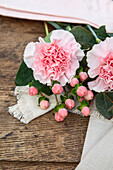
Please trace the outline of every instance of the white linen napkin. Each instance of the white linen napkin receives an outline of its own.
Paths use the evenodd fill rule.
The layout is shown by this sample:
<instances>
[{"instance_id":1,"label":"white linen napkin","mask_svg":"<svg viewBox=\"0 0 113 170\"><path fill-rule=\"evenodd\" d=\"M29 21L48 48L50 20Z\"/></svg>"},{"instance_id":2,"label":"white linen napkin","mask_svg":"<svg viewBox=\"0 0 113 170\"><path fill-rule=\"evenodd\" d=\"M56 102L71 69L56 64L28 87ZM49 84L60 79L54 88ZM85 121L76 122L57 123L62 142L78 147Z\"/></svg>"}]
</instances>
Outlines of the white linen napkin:
<instances>
[{"instance_id":1,"label":"white linen napkin","mask_svg":"<svg viewBox=\"0 0 113 170\"><path fill-rule=\"evenodd\" d=\"M90 119L87 132L85 141L83 150L80 164L77 166L76 170L113 170L113 125L112 121L107 121L103 119L103 120L100 118L96 118L92 116L91 115Z\"/></svg>"},{"instance_id":2,"label":"white linen napkin","mask_svg":"<svg viewBox=\"0 0 113 170\"><path fill-rule=\"evenodd\" d=\"M49 105L48 109L44 110L41 109L39 105L38 107L38 99L40 96L41 95L31 96L29 94L29 86L16 86L14 93L17 98L17 104L13 106L10 106L9 109L9 113L13 115L14 117L18 119L22 122L26 124L33 120L34 119L48 112L53 109L56 105L56 100L54 95L48 96L47 96L49 99ZM77 106L73 109L73 113L77 113L80 114L80 112L81 111L77 110ZM60 102L60 95L58 95L58 99Z\"/></svg>"},{"instance_id":3,"label":"white linen napkin","mask_svg":"<svg viewBox=\"0 0 113 170\"><path fill-rule=\"evenodd\" d=\"M13 0L0 0L0 15L8 16L12 17L29 19L36 20L56 21L65 22L75 23L88 24L97 28L105 24L108 32L113 32L113 19L112 21L113 15L113 1L111 0L73 0L69 1L63 0L45 0L21 0L17 1Z\"/></svg>"}]
</instances>

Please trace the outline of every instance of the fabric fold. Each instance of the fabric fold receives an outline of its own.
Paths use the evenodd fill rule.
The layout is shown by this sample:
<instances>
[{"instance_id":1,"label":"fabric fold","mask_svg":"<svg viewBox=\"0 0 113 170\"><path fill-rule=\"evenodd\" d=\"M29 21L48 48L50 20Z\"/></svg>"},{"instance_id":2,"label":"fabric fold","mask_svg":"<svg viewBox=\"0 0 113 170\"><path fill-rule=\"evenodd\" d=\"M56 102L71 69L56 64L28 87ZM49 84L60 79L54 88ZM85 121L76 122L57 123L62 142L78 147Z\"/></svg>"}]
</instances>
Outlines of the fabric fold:
<instances>
[{"instance_id":1,"label":"fabric fold","mask_svg":"<svg viewBox=\"0 0 113 170\"><path fill-rule=\"evenodd\" d=\"M63 1L57 0L53 0L55 1L49 0L45 0L47 1L41 0L28 0L30 1L24 0L17 1L11 0L0 0L0 15L8 16L12 17L28 19L37 20L39 20L54 21L75 23L88 24L97 28L105 24L108 32L113 32L113 20L112 22L113 14L113 1L109 0L104 0L104 4L102 0L94 1L86 0L84 4L84 0L73 0L69 1L61 0Z\"/></svg>"}]
</instances>

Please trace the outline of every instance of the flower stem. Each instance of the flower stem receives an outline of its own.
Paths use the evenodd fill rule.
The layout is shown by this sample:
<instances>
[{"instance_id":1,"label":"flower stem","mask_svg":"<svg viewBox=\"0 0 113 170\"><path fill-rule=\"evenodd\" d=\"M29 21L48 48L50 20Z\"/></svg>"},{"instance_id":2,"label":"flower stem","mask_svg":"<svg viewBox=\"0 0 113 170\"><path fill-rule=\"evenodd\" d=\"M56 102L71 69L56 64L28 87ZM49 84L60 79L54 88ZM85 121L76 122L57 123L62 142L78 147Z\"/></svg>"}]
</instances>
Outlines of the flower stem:
<instances>
[{"instance_id":1,"label":"flower stem","mask_svg":"<svg viewBox=\"0 0 113 170\"><path fill-rule=\"evenodd\" d=\"M46 34L47 37L49 33L47 23L48 22L44 21L44 25Z\"/></svg>"},{"instance_id":2,"label":"flower stem","mask_svg":"<svg viewBox=\"0 0 113 170\"><path fill-rule=\"evenodd\" d=\"M56 94L55 93L55 97L57 105L59 105L58 99Z\"/></svg>"},{"instance_id":3,"label":"flower stem","mask_svg":"<svg viewBox=\"0 0 113 170\"><path fill-rule=\"evenodd\" d=\"M86 24L88 25L86 25L91 32L95 38L97 43L100 43L101 41L97 36L96 34L90 25Z\"/></svg>"},{"instance_id":4,"label":"flower stem","mask_svg":"<svg viewBox=\"0 0 113 170\"><path fill-rule=\"evenodd\" d=\"M40 91L40 95L43 97L42 91L41 93Z\"/></svg>"}]
</instances>

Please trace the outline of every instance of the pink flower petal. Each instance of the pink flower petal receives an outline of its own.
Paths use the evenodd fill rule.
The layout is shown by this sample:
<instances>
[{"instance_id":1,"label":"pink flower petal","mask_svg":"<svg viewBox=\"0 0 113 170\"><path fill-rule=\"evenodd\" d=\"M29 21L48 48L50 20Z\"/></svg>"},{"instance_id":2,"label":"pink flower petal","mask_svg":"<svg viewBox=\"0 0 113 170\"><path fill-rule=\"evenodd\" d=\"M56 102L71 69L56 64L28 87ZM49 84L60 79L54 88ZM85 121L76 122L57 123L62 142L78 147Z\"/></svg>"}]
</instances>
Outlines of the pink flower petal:
<instances>
[{"instance_id":1,"label":"pink flower petal","mask_svg":"<svg viewBox=\"0 0 113 170\"><path fill-rule=\"evenodd\" d=\"M88 86L90 90L93 90L97 92L103 92L107 89L107 85L105 84L104 80L103 80L98 77L97 79L88 83Z\"/></svg>"},{"instance_id":2,"label":"pink flower petal","mask_svg":"<svg viewBox=\"0 0 113 170\"><path fill-rule=\"evenodd\" d=\"M35 43L32 42L28 44L25 49L24 54L24 61L29 68L33 67L32 66L32 61L35 50Z\"/></svg>"}]
</instances>

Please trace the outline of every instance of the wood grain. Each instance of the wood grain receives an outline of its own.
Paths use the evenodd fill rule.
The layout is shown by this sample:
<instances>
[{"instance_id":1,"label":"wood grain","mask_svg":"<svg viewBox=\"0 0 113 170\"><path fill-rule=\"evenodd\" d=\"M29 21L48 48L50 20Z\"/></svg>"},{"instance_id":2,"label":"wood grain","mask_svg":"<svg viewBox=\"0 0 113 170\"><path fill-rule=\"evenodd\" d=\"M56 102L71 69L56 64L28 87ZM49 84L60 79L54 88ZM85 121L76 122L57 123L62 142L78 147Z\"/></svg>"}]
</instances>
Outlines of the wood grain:
<instances>
[{"instance_id":1,"label":"wood grain","mask_svg":"<svg viewBox=\"0 0 113 170\"><path fill-rule=\"evenodd\" d=\"M52 168L55 169L56 163L55 165L51 162L58 162L62 163L61 168L63 166L68 169L72 164L66 165L64 163L79 163L80 159L85 137L86 132L89 118L82 117L82 116L70 113L66 120L64 122L58 123L54 120L53 112L50 112L34 120L27 125L21 123L10 115L8 113L8 106L16 104L16 98L13 93L14 87L14 80L18 69L21 62L24 49L27 44L32 41L36 41L39 36L45 37L43 22L16 19L4 17L0 17L0 160L10 161L40 161L52 163L50 164L44 164L45 167L51 165ZM12 164L8 163L10 169L14 169ZM33 165L35 170L37 165ZM53 29L50 25L49 30ZM15 168L16 162L15 162L14 166ZM19 163L18 166L22 166ZM43 165L39 164L41 165L43 170Z\"/></svg>"},{"instance_id":2,"label":"wood grain","mask_svg":"<svg viewBox=\"0 0 113 170\"><path fill-rule=\"evenodd\" d=\"M3 170L21 170L19 169L24 170L74 170L76 168L77 164L73 163L62 163L56 162L58 163L53 163L37 162L6 162L2 161L0 164L0 169Z\"/></svg>"}]
</instances>

